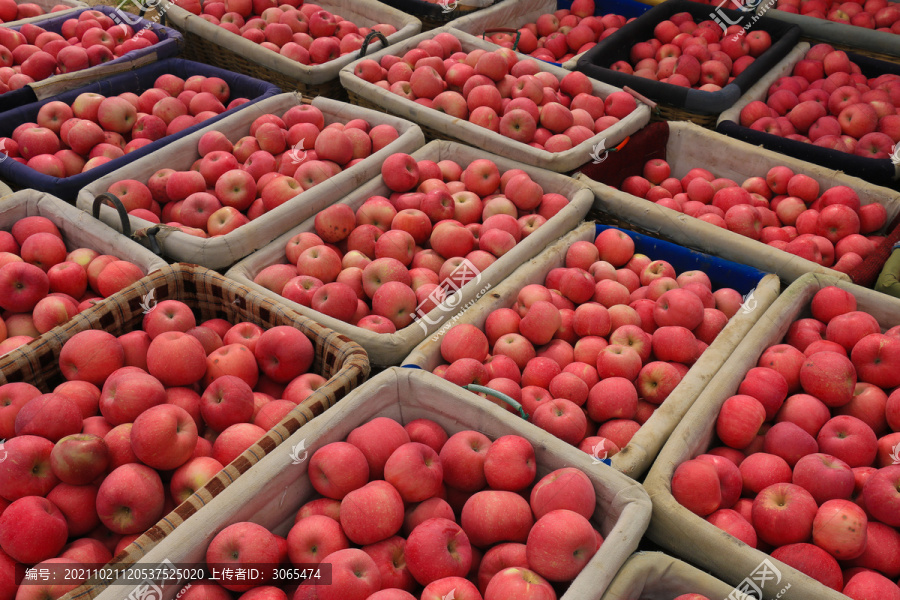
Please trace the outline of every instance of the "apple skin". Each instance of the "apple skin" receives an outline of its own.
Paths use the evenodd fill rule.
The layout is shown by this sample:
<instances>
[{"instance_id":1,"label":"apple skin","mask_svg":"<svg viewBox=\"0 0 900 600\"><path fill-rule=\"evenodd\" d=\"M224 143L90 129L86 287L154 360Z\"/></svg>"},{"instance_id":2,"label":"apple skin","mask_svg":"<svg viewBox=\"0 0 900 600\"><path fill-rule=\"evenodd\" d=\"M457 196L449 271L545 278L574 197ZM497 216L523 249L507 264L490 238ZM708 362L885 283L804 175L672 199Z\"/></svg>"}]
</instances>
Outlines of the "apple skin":
<instances>
[{"instance_id":1,"label":"apple skin","mask_svg":"<svg viewBox=\"0 0 900 600\"><path fill-rule=\"evenodd\" d=\"M556 595L551 584L535 572L525 567L509 567L497 573L488 584L484 592L484 600L501 600L505 598L527 598L537 600L556 600Z\"/></svg>"},{"instance_id":2,"label":"apple skin","mask_svg":"<svg viewBox=\"0 0 900 600\"><path fill-rule=\"evenodd\" d=\"M898 493L898 482L900 482L900 465L892 465L880 469L866 480L862 491L866 509L871 516L887 526L900 527L900 516L898 516L898 506L900 506L900 493Z\"/></svg>"},{"instance_id":3,"label":"apple skin","mask_svg":"<svg viewBox=\"0 0 900 600\"><path fill-rule=\"evenodd\" d=\"M369 465L363 452L355 445L345 442L334 442L319 449L311 456L309 467L310 482L317 492L328 498L341 501L348 493L365 485L370 480L370 472Z\"/></svg>"},{"instance_id":4,"label":"apple skin","mask_svg":"<svg viewBox=\"0 0 900 600\"><path fill-rule=\"evenodd\" d=\"M813 523L813 543L829 552L834 557L841 560L849 560L859 557L866 548L867 540L866 534L868 522L865 511L852 501L836 499L827 501L819 507Z\"/></svg>"},{"instance_id":5,"label":"apple skin","mask_svg":"<svg viewBox=\"0 0 900 600\"><path fill-rule=\"evenodd\" d=\"M490 490L475 493L466 502L462 510L460 522L471 543L480 548L486 548L500 542L525 542L534 522L529 504L523 497L513 492Z\"/></svg>"},{"instance_id":6,"label":"apple skin","mask_svg":"<svg viewBox=\"0 0 900 600\"><path fill-rule=\"evenodd\" d=\"M97 496L97 511L103 524L112 531L123 535L141 533L150 527L162 516L165 502L165 491L159 475L153 469L141 464L131 463L120 466L109 474L100 486Z\"/></svg>"},{"instance_id":7,"label":"apple skin","mask_svg":"<svg viewBox=\"0 0 900 600\"><path fill-rule=\"evenodd\" d=\"M594 513L597 505L596 492L589 478L581 471L574 468L565 467L549 473L536 483L532 489L529 501L535 518L539 519L550 511L562 509L571 510L589 519Z\"/></svg>"},{"instance_id":8,"label":"apple skin","mask_svg":"<svg viewBox=\"0 0 900 600\"><path fill-rule=\"evenodd\" d=\"M408 568L413 576L420 584L425 585L445 577L464 577L469 573L473 558L473 552L469 539L461 527L449 519L435 518L423 522L411 532L407 540L406 556Z\"/></svg>"},{"instance_id":9,"label":"apple skin","mask_svg":"<svg viewBox=\"0 0 900 600\"><path fill-rule=\"evenodd\" d=\"M5 552L14 560L28 564L34 564L57 556L66 542L68 529L64 515L54 504L45 498L34 496L28 496L16 500L9 504L0 515L0 544Z\"/></svg>"},{"instance_id":10,"label":"apple skin","mask_svg":"<svg viewBox=\"0 0 900 600\"><path fill-rule=\"evenodd\" d=\"M85 485L94 480L105 472L109 461L109 450L103 438L95 435L75 434L61 439L55 444L50 454L50 465L53 472L61 481L74 485Z\"/></svg>"},{"instance_id":11,"label":"apple skin","mask_svg":"<svg viewBox=\"0 0 900 600\"><path fill-rule=\"evenodd\" d=\"M526 544L526 553L529 566L542 576L551 581L568 581L574 579L582 570L600 547L602 540L587 519L577 513L563 509L549 512L540 518L529 533Z\"/></svg>"},{"instance_id":12,"label":"apple skin","mask_svg":"<svg viewBox=\"0 0 900 600\"><path fill-rule=\"evenodd\" d=\"M332 518L322 515L313 515L297 519L287 536L288 554L292 563L296 564L301 563L318 564L330 554L336 551L349 548L349 542L340 527L339 523Z\"/></svg>"},{"instance_id":13,"label":"apple skin","mask_svg":"<svg viewBox=\"0 0 900 600\"><path fill-rule=\"evenodd\" d=\"M279 564L279 550L274 534L258 524L247 522L238 522L226 527L216 534L206 550L206 560L207 564L236 568L252 565ZM241 584L229 582L221 585L226 589L233 591L243 592L255 587L258 583Z\"/></svg>"},{"instance_id":14,"label":"apple skin","mask_svg":"<svg viewBox=\"0 0 900 600\"><path fill-rule=\"evenodd\" d=\"M378 417L354 429L347 437L347 443L354 445L360 450L366 459L369 468L368 479L383 479L385 464L396 449L410 441L409 437L402 425L389 418Z\"/></svg>"},{"instance_id":15,"label":"apple skin","mask_svg":"<svg viewBox=\"0 0 900 600\"><path fill-rule=\"evenodd\" d=\"M396 488L406 503L421 502L439 494L443 483L443 467L437 452L427 445L413 442L398 447L385 464L385 480Z\"/></svg>"},{"instance_id":16,"label":"apple skin","mask_svg":"<svg viewBox=\"0 0 900 600\"><path fill-rule=\"evenodd\" d=\"M843 579L840 566L835 558L817 546L809 543L798 543L778 547L771 553L772 557L789 565L808 575L829 588L839 591L843 588Z\"/></svg>"},{"instance_id":17,"label":"apple skin","mask_svg":"<svg viewBox=\"0 0 900 600\"><path fill-rule=\"evenodd\" d=\"M806 541L812 534L813 522L818 508L812 496L801 487L790 483L776 483L762 490L753 501L752 514L752 522L759 538L765 543L777 546Z\"/></svg>"},{"instance_id":18,"label":"apple skin","mask_svg":"<svg viewBox=\"0 0 900 600\"><path fill-rule=\"evenodd\" d=\"M397 490L388 482L375 480L346 494L341 502L340 521L342 528L350 541L360 545L374 544L397 534L403 526L404 514L403 500Z\"/></svg>"}]
</instances>

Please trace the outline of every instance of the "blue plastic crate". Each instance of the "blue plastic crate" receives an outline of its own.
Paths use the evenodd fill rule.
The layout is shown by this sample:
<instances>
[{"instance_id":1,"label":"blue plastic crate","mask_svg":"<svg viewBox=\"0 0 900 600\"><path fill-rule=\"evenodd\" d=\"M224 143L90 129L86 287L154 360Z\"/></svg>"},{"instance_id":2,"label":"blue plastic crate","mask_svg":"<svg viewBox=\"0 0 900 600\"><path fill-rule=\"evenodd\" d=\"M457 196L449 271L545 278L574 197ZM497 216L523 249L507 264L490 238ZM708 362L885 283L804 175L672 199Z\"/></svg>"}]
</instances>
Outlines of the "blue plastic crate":
<instances>
[{"instance_id":1,"label":"blue plastic crate","mask_svg":"<svg viewBox=\"0 0 900 600\"><path fill-rule=\"evenodd\" d=\"M596 235L607 229L618 229L633 239L635 244L635 252L649 256L654 260L666 260L679 273L690 270L701 270L710 278L713 288L730 287L745 295L755 288L766 273L755 268L689 249L673 243L656 239L646 235L610 226L597 224Z\"/></svg>"},{"instance_id":2,"label":"blue plastic crate","mask_svg":"<svg viewBox=\"0 0 900 600\"><path fill-rule=\"evenodd\" d=\"M115 21L117 17L125 24L131 26L136 32L147 27L156 34L159 39L158 43L146 48L131 51L104 64L103 67L138 60L153 54L160 60L176 56L184 46L183 36L176 30L129 13L122 13L125 17L118 17L116 8L102 5L68 14L49 18L33 24L51 32L60 33L63 23L71 19L76 19L86 11L99 11L109 16ZM38 100L33 89L29 85L0 95L0 112L29 104ZM98 67L90 67L77 73L87 75ZM19 30L21 25L12 29Z\"/></svg>"},{"instance_id":3,"label":"blue plastic crate","mask_svg":"<svg viewBox=\"0 0 900 600\"><path fill-rule=\"evenodd\" d=\"M184 79L193 75L222 78L229 85L232 99L238 97L248 98L249 102L231 109L177 133L157 140L123 156L83 173L65 178L50 177L13 160L0 161L0 178L16 188L31 188L50 193L70 203L74 203L78 192L89 183L199 129L206 127L224 117L264 99L280 93L280 89L271 83L204 64L174 58L170 58L133 71L115 75L41 101L0 113L0 136L9 137L14 129L22 123L34 122L41 107L51 101L61 101L71 104L80 94L90 92L108 96L129 92L140 93L151 87L157 78L164 74L173 74Z\"/></svg>"}]
</instances>

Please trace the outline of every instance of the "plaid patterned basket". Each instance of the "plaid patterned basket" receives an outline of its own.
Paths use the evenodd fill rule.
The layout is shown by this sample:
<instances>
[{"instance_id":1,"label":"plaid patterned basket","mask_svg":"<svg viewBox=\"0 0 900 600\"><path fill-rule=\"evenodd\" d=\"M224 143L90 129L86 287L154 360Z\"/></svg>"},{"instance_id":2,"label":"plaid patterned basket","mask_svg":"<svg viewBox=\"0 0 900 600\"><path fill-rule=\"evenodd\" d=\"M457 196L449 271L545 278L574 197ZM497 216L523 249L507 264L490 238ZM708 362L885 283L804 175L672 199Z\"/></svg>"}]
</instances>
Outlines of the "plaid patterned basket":
<instances>
[{"instance_id":1,"label":"plaid patterned basket","mask_svg":"<svg viewBox=\"0 0 900 600\"><path fill-rule=\"evenodd\" d=\"M200 319L222 318L231 322L251 321L265 328L283 325L295 327L308 336L316 349L312 370L329 380L255 444L230 464L191 497L162 519L110 562L119 565L131 564L212 499L303 425L332 406L366 379L370 369L367 355L359 345L347 338L210 270L194 265L180 263L162 268L72 319L69 323L50 332L36 345L14 351L0 358L0 383L25 381L47 392L62 380L59 368L59 356L64 343L77 333L89 329L102 329L117 336L140 327L144 314L143 306L169 299L180 300L192 308ZM65 598L93 599L104 587L87 582Z\"/></svg>"}]
</instances>

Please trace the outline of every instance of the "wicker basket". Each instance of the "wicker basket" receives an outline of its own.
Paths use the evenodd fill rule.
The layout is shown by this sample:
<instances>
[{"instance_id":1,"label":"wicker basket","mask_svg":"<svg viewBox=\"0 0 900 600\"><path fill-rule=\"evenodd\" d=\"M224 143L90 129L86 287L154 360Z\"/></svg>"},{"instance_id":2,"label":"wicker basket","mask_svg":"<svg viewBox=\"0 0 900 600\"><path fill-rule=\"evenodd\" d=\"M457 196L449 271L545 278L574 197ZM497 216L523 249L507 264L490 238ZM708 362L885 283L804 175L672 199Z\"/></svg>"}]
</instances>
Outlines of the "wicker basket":
<instances>
[{"instance_id":1,"label":"wicker basket","mask_svg":"<svg viewBox=\"0 0 900 600\"><path fill-rule=\"evenodd\" d=\"M48 98L118 73L134 70L157 61L176 56L185 44L182 36L174 29L162 26L149 19L137 17L124 18L117 15L118 10L102 5L95 8L85 8L50 14L40 22L35 24L51 32L60 33L64 22L77 18L84 12L94 10L131 27L136 31L147 28L159 38L159 42L146 48L135 50L102 64L73 72L51 76L40 81L31 83L17 90L12 90L0 95L0 111L4 111Z\"/></svg>"},{"instance_id":2,"label":"wicker basket","mask_svg":"<svg viewBox=\"0 0 900 600\"><path fill-rule=\"evenodd\" d=\"M358 77L353 71L355 62L341 70L340 78L353 103L394 114L418 123L428 138L453 141L483 149L489 152L524 163L560 173L570 172L590 160L592 152L602 145L609 148L615 147L650 120L650 109L639 101L635 110L615 124L565 152L553 153L532 147L475 124L423 106L411 100L401 97ZM441 32L447 31L459 39L464 53L480 48L492 52L497 46L481 38L452 28L442 28ZM400 56L420 43L437 35L437 30L421 34L375 54L370 58L377 60L388 54ZM518 53L518 60L533 60L543 70L561 79L570 73L564 69ZM592 79L593 95L604 98L619 89Z\"/></svg>"},{"instance_id":3,"label":"wicker basket","mask_svg":"<svg viewBox=\"0 0 900 600\"><path fill-rule=\"evenodd\" d=\"M338 100L346 100L347 96L338 79L338 73L342 67L362 56L384 47L383 42L376 39L357 54L348 54L322 65L303 65L209 22L165 0L159 6L167 23L182 33L185 39L184 57L262 79L278 85L283 91L296 91L311 97L322 96ZM422 29L420 21L376 0L330 0L319 4L326 10L337 13L361 26L384 22L396 27L397 32L387 37L387 46L417 34Z\"/></svg>"},{"instance_id":4,"label":"wicker basket","mask_svg":"<svg viewBox=\"0 0 900 600\"><path fill-rule=\"evenodd\" d=\"M770 345L779 344L795 319L809 317L809 304L816 292L825 287L833 285L849 291L856 297L858 310L872 314L884 330L900 322L900 300L825 275L808 274L794 281L770 307L709 384L669 439L647 477L644 484L653 500L654 508L653 520L648 532L650 539L675 555L709 571L727 583L736 585L752 575L765 560L769 560L781 576L777 581L759 582L765 598L780 598L784 600L847 600L846 596L835 591L762 551L754 549L680 505L672 495L671 482L674 471L680 464L707 451L715 438L717 417L724 402L736 393L747 371L756 366L761 355ZM785 593L776 596L788 582L791 588Z\"/></svg>"},{"instance_id":5,"label":"wicker basket","mask_svg":"<svg viewBox=\"0 0 900 600\"><path fill-rule=\"evenodd\" d=\"M773 40L772 45L730 83L717 91L711 92L685 88L613 70L612 65L620 60L629 61L629 50L635 43L652 38L655 25L679 12L690 12L695 22L708 21L713 7L685 0L670 0L656 6L600 42L585 53L577 63L576 69L593 78L621 87L629 86L659 104L658 120L685 120L710 128L714 126L717 115L731 107L751 85L777 64L796 44L800 35L799 27L763 17L752 23L753 29L768 32ZM721 9L731 22L738 22L742 19L757 19L755 15L732 10Z\"/></svg>"},{"instance_id":6,"label":"wicker basket","mask_svg":"<svg viewBox=\"0 0 900 600\"><path fill-rule=\"evenodd\" d=\"M766 309L778 296L780 289L778 278L747 267L687 250L677 246L628 232L635 241L635 251L655 259L663 258L671 263L677 272L698 269L708 274L715 287L731 287L746 295L752 291L756 308L751 311L738 311L668 397L621 451L610 458L612 467L632 478L639 479L649 468L673 430L746 333L758 320ZM564 266L567 249L577 241L594 241L600 229L592 223L585 223L518 269L472 307L449 322L435 335L425 340L410 353L402 364L431 371L445 362L440 351L443 337L452 325L467 323L482 329L489 315L499 309L512 307L521 289L528 284L543 285L547 275L552 269Z\"/></svg>"},{"instance_id":7,"label":"wicker basket","mask_svg":"<svg viewBox=\"0 0 900 600\"><path fill-rule=\"evenodd\" d=\"M516 268L541 252L543 248L571 230L584 218L592 200L588 191L570 178L505 159L468 147L449 142L435 140L411 155L417 160L453 160L463 167L478 159L486 158L495 162L502 173L516 168L524 170L545 190L552 190L567 197L571 201L562 210L461 288L423 318L394 333L379 334L327 316L288 300L253 282L257 274L266 267L278 263L286 263L285 244L297 233L315 231L314 218L309 218L234 266L225 275L255 290L289 306L337 331L341 331L364 347L375 366L392 366L401 364L402 359L421 341L439 329L444 322L509 276ZM387 197L391 193L379 175L339 200L355 210L372 196L381 195Z\"/></svg>"},{"instance_id":8,"label":"wicker basket","mask_svg":"<svg viewBox=\"0 0 900 600\"><path fill-rule=\"evenodd\" d=\"M891 230L889 224L900 215L900 193L891 189L871 184L861 179L738 141L687 123L671 122L667 124L654 124L635 134L624 148L601 163L585 165L577 177L593 190L596 198L594 209L607 215L604 219L618 219L623 227L631 229L638 225L643 232L669 240L681 245L779 275L784 281L791 282L807 272L825 273L847 280L851 278L859 284L862 273L853 272L848 275L649 201L637 198L620 190L622 182L628 177L641 174L646 160L657 158L669 161L674 177L683 177L691 168L706 168L719 177L727 177L740 182L749 177L764 177L771 167L787 165L793 172L806 174L816 180L822 190L841 185L847 186L856 191L862 204L880 203L887 209L887 224L879 234L887 234Z\"/></svg>"},{"instance_id":9,"label":"wicker basket","mask_svg":"<svg viewBox=\"0 0 900 600\"><path fill-rule=\"evenodd\" d=\"M799 26L801 30L801 40L810 44L825 43L829 44L836 50L851 52L887 62L900 63L900 37L894 33L877 31L861 27L779 10L774 6L765 9L766 2L761 2L757 12L774 19ZM889 0L889 6L894 1Z\"/></svg>"},{"instance_id":10,"label":"wicker basket","mask_svg":"<svg viewBox=\"0 0 900 600\"><path fill-rule=\"evenodd\" d=\"M0 230L9 231L16 222L27 217L39 216L50 220L58 229L62 235L67 252L84 247L97 251L100 255L112 255L138 266L145 276L167 265L164 261L137 243L127 240L117 240L115 232L105 225L92 219L88 215L52 196L33 190L25 190L14 193L5 194L0 189L0 196L5 196L0 203ZM37 346L43 336L38 336L34 341L29 342L27 346ZM51 331L44 335L52 335Z\"/></svg>"},{"instance_id":11,"label":"wicker basket","mask_svg":"<svg viewBox=\"0 0 900 600\"><path fill-rule=\"evenodd\" d=\"M143 534L114 559L117 564L128 564L159 543L279 445L301 426L329 408L364 381L370 369L365 352L354 342L216 273L195 265L179 264L165 267L75 317L66 325L52 330L37 343L14 351L0 358L0 383L19 381L28 382L48 392L62 380L59 367L59 355L64 343L77 333L90 329L102 329L117 336L139 328L144 317L143 306L151 296L157 302L169 299L180 300L192 308L200 320L222 318L231 322L250 321L263 327L286 326L295 327L307 335L314 345L315 358L310 371L323 375L329 381L318 389L265 436L231 463L201 489ZM71 592L66 598L93 598L101 589L87 584ZM122 589L114 586L115 595Z\"/></svg>"},{"instance_id":12,"label":"wicker basket","mask_svg":"<svg viewBox=\"0 0 900 600\"><path fill-rule=\"evenodd\" d=\"M270 83L208 65L176 58L170 58L146 65L136 70L115 74L43 100L0 113L0 135L9 136L18 124L35 121L40 108L45 104L58 100L70 104L82 93L92 92L107 96L130 92L140 92L152 86L159 76L166 73L185 78L195 75L223 78L229 85L232 97L245 97L250 101L234 107L192 126L154 141L125 155L98 166L89 171L62 178L45 175L16 161L10 160L0 161L0 177L15 189L31 188L50 193L67 202L74 203L79 191L88 184L151 153L225 118L242 112L261 100L276 95L280 90Z\"/></svg>"},{"instance_id":13,"label":"wicker basket","mask_svg":"<svg viewBox=\"0 0 900 600\"><path fill-rule=\"evenodd\" d=\"M38 23L44 19L72 13L76 10L87 7L88 4L79 0L16 0L16 4L21 4L25 3L36 4L41 7L46 11L50 11L55 5L62 5L71 7L72 8L52 13L48 12L43 15L2 23L1 27L16 27L28 23Z\"/></svg>"},{"instance_id":14,"label":"wicker basket","mask_svg":"<svg viewBox=\"0 0 900 600\"><path fill-rule=\"evenodd\" d=\"M762 146L770 150L862 178L870 183L898 188L900 184L900 165L895 165L890 158L869 158L818 146L811 143L789 139L744 127L740 123L740 114L744 107L756 100L766 101L769 87L782 76L790 76L796 64L803 59L809 49L809 44L804 42L799 44L771 70L748 90L732 107L720 115L716 128L718 132L754 145ZM900 65L875 59L851 52L847 57L859 66L864 76L871 78L886 74L900 74Z\"/></svg>"},{"instance_id":15,"label":"wicker basket","mask_svg":"<svg viewBox=\"0 0 900 600\"><path fill-rule=\"evenodd\" d=\"M203 134L214 129L221 132L234 141L247 134L253 121L264 114L282 115L291 108L302 103L311 103L322 111L326 123L345 123L354 118L364 118L373 126L383 123L397 128L400 137L358 164L346 169L319 185L300 193L296 197L227 234L204 239L172 228L159 227L139 217L131 216L129 222L133 238L151 247L158 242L161 254L175 260L191 262L215 269L226 268L359 187L364 182L378 175L384 160L393 153L414 151L424 144L424 137L416 125L383 113L364 111L356 107L322 97L310 100L295 93L286 93L265 100L215 124L176 141L159 152L140 159L89 184L80 191L76 203L79 208L89 212L94 211L95 198L107 190L112 183L124 179L137 179L144 182L163 165L178 170L188 170L198 157L198 141ZM100 206L100 219L119 231L125 230L116 211L107 206Z\"/></svg>"},{"instance_id":16,"label":"wicker basket","mask_svg":"<svg viewBox=\"0 0 900 600\"><path fill-rule=\"evenodd\" d=\"M534 23L542 14L551 14L561 9L568 9L572 6L570 0L521 0L514 2L502 2L491 7L454 21L451 27L481 37L489 30L497 28L520 28L529 23ZM637 17L650 9L648 5L632 0L601 0L596 5L594 15L599 16L610 14L618 14L628 18ZM572 70L582 54L576 55L564 63L547 62Z\"/></svg>"},{"instance_id":17,"label":"wicker basket","mask_svg":"<svg viewBox=\"0 0 900 600\"><path fill-rule=\"evenodd\" d=\"M349 395L332 410L303 427L205 508L199 514L142 557L138 566L158 564L167 559L178 565L204 565L206 549L215 534L234 522L253 521L284 537L293 525L296 512L314 493L307 474L309 460L295 461L291 455L292 448L302 447L309 456L326 444L342 440L356 427L377 417L387 417L404 424L419 417L434 420L450 434L469 429L479 431L491 439L506 435L519 435L529 440L534 448L537 467L536 481L553 470L566 467L579 469L587 475L596 491L597 503L591 521L604 538L603 545L561 596L559 600L598 600L625 560L635 550L649 519L650 501L642 487L605 465L593 464L590 458L496 406L486 405L429 373L393 367L380 374ZM132 590L128 587L115 587L98 596L96 600L123 600ZM183 584L163 586L159 600L174 600ZM76 598L74 593L63 598L69 600Z\"/></svg>"}]
</instances>

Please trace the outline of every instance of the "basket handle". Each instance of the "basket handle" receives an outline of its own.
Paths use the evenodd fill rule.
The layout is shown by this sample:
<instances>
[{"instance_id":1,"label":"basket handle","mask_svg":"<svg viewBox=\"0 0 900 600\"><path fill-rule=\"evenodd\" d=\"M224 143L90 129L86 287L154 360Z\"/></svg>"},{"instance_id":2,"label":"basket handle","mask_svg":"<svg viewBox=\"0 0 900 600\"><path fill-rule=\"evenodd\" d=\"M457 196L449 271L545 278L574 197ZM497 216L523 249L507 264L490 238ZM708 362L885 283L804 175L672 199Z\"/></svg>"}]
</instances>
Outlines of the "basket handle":
<instances>
[{"instance_id":1,"label":"basket handle","mask_svg":"<svg viewBox=\"0 0 900 600\"><path fill-rule=\"evenodd\" d=\"M372 40L377 37L382 43L385 48L389 45L387 39L381 32L377 31L371 31L364 39L359 53L358 58L362 58L366 56L368 47Z\"/></svg>"},{"instance_id":2,"label":"basket handle","mask_svg":"<svg viewBox=\"0 0 900 600\"><path fill-rule=\"evenodd\" d=\"M494 397L512 406L519 414L523 419L528 420L528 416L519 402L516 401L507 395L493 389L484 386L473 384L470 384L463 387L470 391L484 393Z\"/></svg>"},{"instance_id":3,"label":"basket handle","mask_svg":"<svg viewBox=\"0 0 900 600\"><path fill-rule=\"evenodd\" d=\"M636 99L641 102L645 104L653 111L658 115L661 114L657 103L636 91L628 86L624 86L622 90L632 95Z\"/></svg>"},{"instance_id":4,"label":"basket handle","mask_svg":"<svg viewBox=\"0 0 900 600\"><path fill-rule=\"evenodd\" d=\"M119 217L121 221L122 233L126 236L130 238L132 235L128 213L120 199L110 192L104 192L95 197L92 208L92 214L95 219L99 219L100 205L105 204L114 208L118 211Z\"/></svg>"},{"instance_id":5,"label":"basket handle","mask_svg":"<svg viewBox=\"0 0 900 600\"><path fill-rule=\"evenodd\" d=\"M486 40L486 35L490 33L515 33L516 35L515 41L512 49L516 52L521 36L521 31L517 29L504 27L498 27L496 28L490 28L485 30L482 35L482 38Z\"/></svg>"},{"instance_id":6,"label":"basket handle","mask_svg":"<svg viewBox=\"0 0 900 600\"><path fill-rule=\"evenodd\" d=\"M104 192L95 197L92 207L92 214L95 219L99 219L100 208L101 204L106 204L116 209L119 215L121 221L122 233L129 238L135 238L132 232L128 214L124 206L119 198L110 192ZM158 256L162 256L161 248L155 235L160 231L159 226L154 226L147 231L151 251Z\"/></svg>"}]
</instances>

